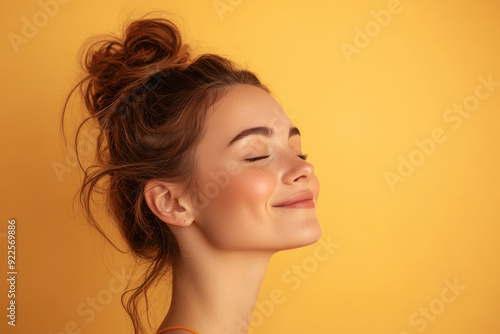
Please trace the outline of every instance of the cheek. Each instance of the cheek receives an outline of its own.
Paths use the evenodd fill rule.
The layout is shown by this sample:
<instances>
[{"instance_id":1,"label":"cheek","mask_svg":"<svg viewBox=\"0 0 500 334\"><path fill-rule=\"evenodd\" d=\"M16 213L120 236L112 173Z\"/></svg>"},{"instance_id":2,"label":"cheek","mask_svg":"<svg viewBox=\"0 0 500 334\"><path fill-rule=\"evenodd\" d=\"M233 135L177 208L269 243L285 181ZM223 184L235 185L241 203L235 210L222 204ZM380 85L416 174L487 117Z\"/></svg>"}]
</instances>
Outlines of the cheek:
<instances>
[{"instance_id":1,"label":"cheek","mask_svg":"<svg viewBox=\"0 0 500 334\"><path fill-rule=\"evenodd\" d=\"M273 192L276 186L276 181L273 174L264 170L257 170L245 169L236 175L232 175L229 182L226 187L222 188L221 187L219 199L224 202L229 206L243 207L247 210L253 210L258 211L266 208L266 204Z\"/></svg>"},{"instance_id":2,"label":"cheek","mask_svg":"<svg viewBox=\"0 0 500 334\"><path fill-rule=\"evenodd\" d=\"M264 169L258 169L243 168L239 173L232 175L228 173L228 182L223 182L224 177L219 173L220 178L216 195L206 199L204 206L200 212L199 222L207 237L220 246L231 247L243 246L249 240L256 239L248 237L256 234L263 225L267 224L267 220L269 201L276 186L276 178L274 174ZM204 187L208 182L214 184L218 182L209 178L204 181Z\"/></svg>"}]
</instances>

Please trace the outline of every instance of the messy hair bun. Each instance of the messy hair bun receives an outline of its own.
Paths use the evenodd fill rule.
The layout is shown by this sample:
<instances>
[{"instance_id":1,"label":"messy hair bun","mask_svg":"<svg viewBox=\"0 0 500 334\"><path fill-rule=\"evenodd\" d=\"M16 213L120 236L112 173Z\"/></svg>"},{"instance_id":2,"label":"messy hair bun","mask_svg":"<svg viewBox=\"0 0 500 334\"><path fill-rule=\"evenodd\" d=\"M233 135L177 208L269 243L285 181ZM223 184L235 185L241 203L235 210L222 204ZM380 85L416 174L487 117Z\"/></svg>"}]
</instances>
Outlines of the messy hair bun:
<instances>
[{"instance_id":1,"label":"messy hair bun","mask_svg":"<svg viewBox=\"0 0 500 334\"><path fill-rule=\"evenodd\" d=\"M122 99L133 96L132 91L145 84L145 80L151 76L163 70L182 69L190 64L189 45L183 44L179 30L172 22L166 19L153 19L132 22L126 29L123 43L119 39L99 41L90 47L94 49L88 51L85 58L86 69L90 77L91 82L85 95L85 101L89 110L96 112L96 116L101 123L108 113L118 102L129 102Z\"/></svg>"},{"instance_id":2,"label":"messy hair bun","mask_svg":"<svg viewBox=\"0 0 500 334\"><path fill-rule=\"evenodd\" d=\"M102 189L105 196L105 204L129 249L135 257L147 264L143 280L122 295L122 304L131 319L135 333L143 333L143 327L139 315L139 300L143 295L148 313L148 289L161 277L171 273L179 257L179 249L175 238L166 224L156 217L149 208L144 198L145 184L152 179L168 180L183 185L183 194L196 192L194 150L202 132L207 110L229 86L236 84L249 84L271 92L251 71L237 68L229 59L213 54L203 54L191 59L189 46L182 41L180 31L172 21L164 18L142 19L131 22L127 27L122 38L108 36L85 48L83 63L84 77L76 84L67 97L62 114L62 125L64 134L64 117L70 97L77 90L84 99L88 117L79 125L75 139L75 145L83 125L88 121L95 121L98 132L95 148L95 162L85 170L81 165L76 144L77 159L85 177L78 192L85 217L115 248L119 250L103 231L95 219L90 205L92 195ZM124 298L128 293L132 294L125 305ZM102 181L106 181L103 186L97 187Z\"/></svg>"}]
</instances>

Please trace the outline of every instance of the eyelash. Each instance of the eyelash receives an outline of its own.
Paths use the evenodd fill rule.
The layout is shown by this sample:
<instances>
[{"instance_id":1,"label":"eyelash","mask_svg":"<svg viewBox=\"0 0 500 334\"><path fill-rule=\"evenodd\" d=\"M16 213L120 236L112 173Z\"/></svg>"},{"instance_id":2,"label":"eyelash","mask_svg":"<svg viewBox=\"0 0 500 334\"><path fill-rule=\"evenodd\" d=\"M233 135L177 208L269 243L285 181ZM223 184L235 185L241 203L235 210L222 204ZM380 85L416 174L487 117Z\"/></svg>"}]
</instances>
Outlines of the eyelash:
<instances>
[{"instance_id":1,"label":"eyelash","mask_svg":"<svg viewBox=\"0 0 500 334\"><path fill-rule=\"evenodd\" d=\"M247 159L244 160L251 162L259 160L264 159L270 156L271 155L268 155L266 156L259 157ZM308 156L307 152L306 154L300 155L297 156L304 160L307 160Z\"/></svg>"}]
</instances>

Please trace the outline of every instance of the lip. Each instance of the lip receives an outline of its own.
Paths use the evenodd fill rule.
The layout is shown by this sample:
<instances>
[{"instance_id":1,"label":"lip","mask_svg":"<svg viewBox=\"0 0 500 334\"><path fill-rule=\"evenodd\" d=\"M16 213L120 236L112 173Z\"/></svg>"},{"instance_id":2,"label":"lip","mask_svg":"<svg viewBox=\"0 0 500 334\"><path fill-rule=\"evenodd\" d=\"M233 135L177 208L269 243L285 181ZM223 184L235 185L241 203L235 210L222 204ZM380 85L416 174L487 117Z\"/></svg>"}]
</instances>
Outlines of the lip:
<instances>
[{"instance_id":1,"label":"lip","mask_svg":"<svg viewBox=\"0 0 500 334\"><path fill-rule=\"evenodd\" d=\"M305 208L310 207L314 207L313 197L314 198L312 191L305 191L294 195L290 197L286 200L273 206L274 207L301 207Z\"/></svg>"}]
</instances>

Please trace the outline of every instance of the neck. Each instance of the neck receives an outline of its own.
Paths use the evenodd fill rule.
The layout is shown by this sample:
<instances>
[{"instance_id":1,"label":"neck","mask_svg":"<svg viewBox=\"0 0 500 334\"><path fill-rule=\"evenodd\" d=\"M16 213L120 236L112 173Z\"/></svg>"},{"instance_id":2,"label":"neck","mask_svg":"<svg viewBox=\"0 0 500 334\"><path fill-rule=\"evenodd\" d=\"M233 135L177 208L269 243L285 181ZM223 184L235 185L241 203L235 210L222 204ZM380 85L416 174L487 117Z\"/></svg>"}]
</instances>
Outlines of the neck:
<instances>
[{"instance_id":1,"label":"neck","mask_svg":"<svg viewBox=\"0 0 500 334\"><path fill-rule=\"evenodd\" d=\"M200 333L207 334L244 334L248 333L252 314L258 297L259 292L272 252L242 251L224 251L211 248L204 249L202 253L192 254L182 257L175 269L173 275L172 300L168 314L163 322L161 327L179 325L187 326Z\"/></svg>"}]
</instances>

